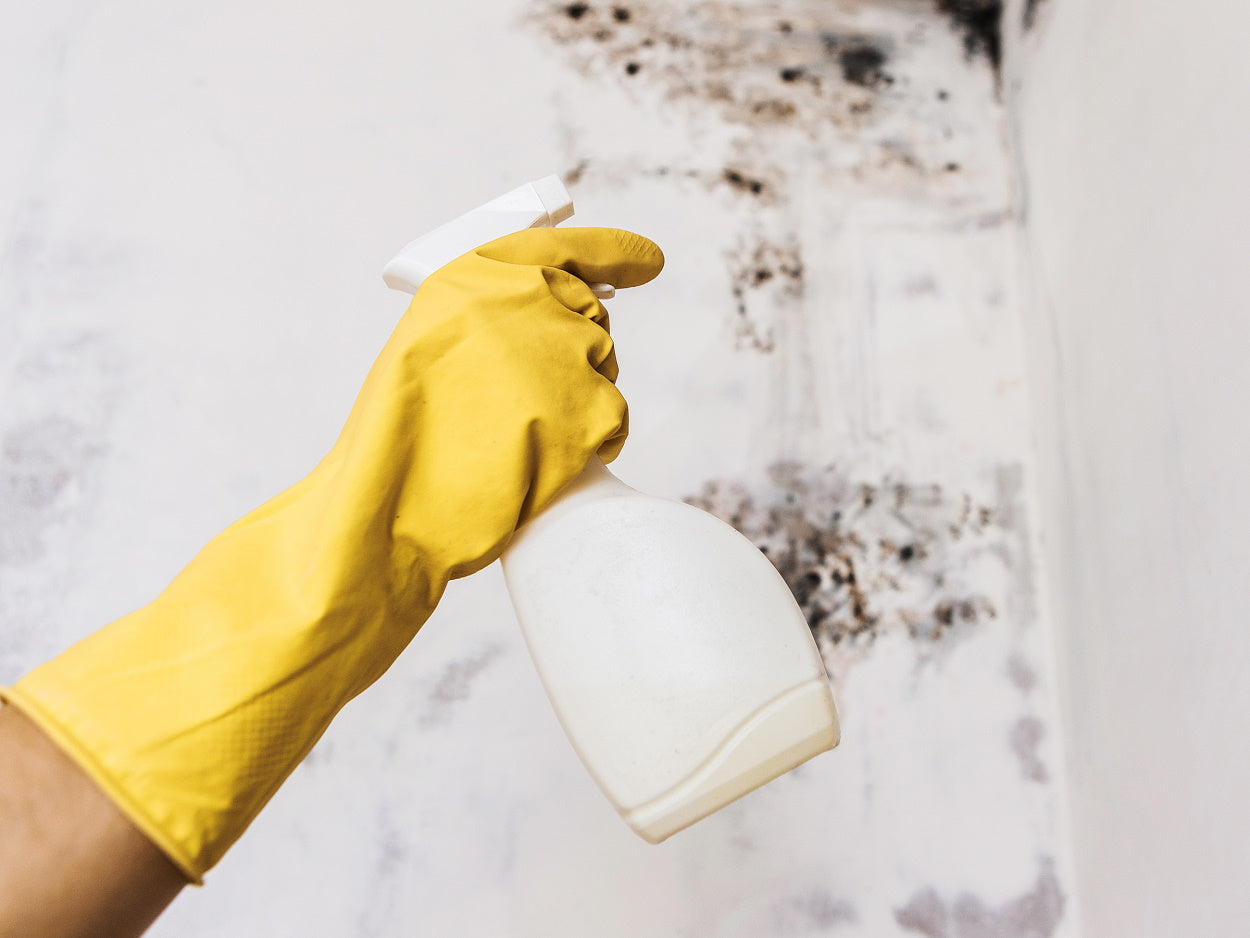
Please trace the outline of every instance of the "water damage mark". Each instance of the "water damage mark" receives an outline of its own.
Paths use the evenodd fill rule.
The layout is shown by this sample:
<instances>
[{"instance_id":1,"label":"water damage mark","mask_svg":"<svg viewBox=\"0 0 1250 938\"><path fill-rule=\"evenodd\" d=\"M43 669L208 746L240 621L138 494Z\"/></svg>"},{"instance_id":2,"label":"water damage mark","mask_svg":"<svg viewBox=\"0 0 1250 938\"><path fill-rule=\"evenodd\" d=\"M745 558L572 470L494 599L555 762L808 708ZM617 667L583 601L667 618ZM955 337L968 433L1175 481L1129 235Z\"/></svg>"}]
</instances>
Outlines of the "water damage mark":
<instances>
[{"instance_id":1,"label":"water damage mark","mask_svg":"<svg viewBox=\"0 0 1250 938\"><path fill-rule=\"evenodd\" d=\"M449 663L428 695L427 708L419 722L422 727L444 725L450 721L456 705L468 698L473 683L500 655L502 650L497 646L491 646L476 655Z\"/></svg>"},{"instance_id":2,"label":"water damage mark","mask_svg":"<svg viewBox=\"0 0 1250 938\"><path fill-rule=\"evenodd\" d=\"M1052 938L1063 916L1065 901L1055 873L1053 860L1043 857L1036 882L1028 892L999 906L991 906L975 894L963 893L950 902L932 888L919 891L903 906L895 909L895 920L904 929L931 938Z\"/></svg>"},{"instance_id":3,"label":"water damage mark","mask_svg":"<svg viewBox=\"0 0 1250 938\"><path fill-rule=\"evenodd\" d=\"M979 503L967 493L951 492L941 486L890 479L873 482L855 481L833 468L813 470L793 462L778 462L769 468L772 489L764 498L735 483L713 481L688 502L721 518L749 537L772 561L793 591L821 647L835 680L885 633L899 630L928 647L996 619L1002 599L992 585L1006 580L987 571L986 563L1001 573L1013 550L1014 534L1002 524L997 508Z\"/></svg>"}]
</instances>

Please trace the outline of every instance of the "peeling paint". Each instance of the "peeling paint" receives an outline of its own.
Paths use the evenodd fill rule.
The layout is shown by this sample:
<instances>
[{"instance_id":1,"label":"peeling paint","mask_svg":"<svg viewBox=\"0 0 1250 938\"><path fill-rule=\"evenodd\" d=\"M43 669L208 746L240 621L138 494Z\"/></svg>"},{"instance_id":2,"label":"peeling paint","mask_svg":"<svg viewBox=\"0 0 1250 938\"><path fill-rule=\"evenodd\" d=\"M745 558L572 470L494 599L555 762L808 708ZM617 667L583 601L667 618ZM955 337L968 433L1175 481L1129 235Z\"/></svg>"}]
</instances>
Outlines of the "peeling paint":
<instances>
[{"instance_id":1,"label":"peeling paint","mask_svg":"<svg viewBox=\"0 0 1250 938\"><path fill-rule=\"evenodd\" d=\"M948 492L938 485L886 479L870 483L852 480L833 468L816 470L791 462L778 462L769 469L774 489L763 498L732 482L712 481L687 501L721 518L751 539L773 562L795 595L821 647L835 680L885 632L899 629L926 648L996 619L1001 599L972 584L983 582L977 566L990 558L1000 566L1014 548L1014 533L1003 526L994 506L981 504L966 493Z\"/></svg>"},{"instance_id":2,"label":"peeling paint","mask_svg":"<svg viewBox=\"0 0 1250 938\"><path fill-rule=\"evenodd\" d=\"M1044 857L1035 885L1026 893L995 908L973 893L962 893L952 901L945 900L936 890L929 888L919 891L903 906L895 909L895 920L904 929L932 938L1052 938L1063 916L1065 899L1056 877L1053 860Z\"/></svg>"},{"instance_id":3,"label":"peeling paint","mask_svg":"<svg viewBox=\"0 0 1250 938\"><path fill-rule=\"evenodd\" d=\"M1028 694L1037 686L1037 674L1033 667L1023 658L1018 655L1014 655L1007 661L1007 674L1013 685L1023 693Z\"/></svg>"}]
</instances>

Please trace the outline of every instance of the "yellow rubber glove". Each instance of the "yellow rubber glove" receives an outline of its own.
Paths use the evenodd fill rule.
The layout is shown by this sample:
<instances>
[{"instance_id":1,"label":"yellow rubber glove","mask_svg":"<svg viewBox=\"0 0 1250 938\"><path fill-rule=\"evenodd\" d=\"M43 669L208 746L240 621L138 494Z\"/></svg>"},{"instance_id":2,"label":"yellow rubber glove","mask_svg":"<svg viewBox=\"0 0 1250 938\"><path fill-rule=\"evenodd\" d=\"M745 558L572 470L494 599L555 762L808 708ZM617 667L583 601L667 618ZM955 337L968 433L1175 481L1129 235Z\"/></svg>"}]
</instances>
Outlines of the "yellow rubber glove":
<instances>
[{"instance_id":1,"label":"yellow rubber glove","mask_svg":"<svg viewBox=\"0 0 1250 938\"><path fill-rule=\"evenodd\" d=\"M545 507L594 455L614 459L626 436L626 404L614 385L617 368L605 310L585 283L644 284L664 265L659 247L635 234L611 229L532 229L492 242L444 266L424 283L367 377L338 441L312 474L215 537L152 604L98 631L0 694L43 728L195 883L220 859L315 743L342 706L383 674L434 609L449 579L473 573L497 559L517 526Z\"/></svg>"}]
</instances>

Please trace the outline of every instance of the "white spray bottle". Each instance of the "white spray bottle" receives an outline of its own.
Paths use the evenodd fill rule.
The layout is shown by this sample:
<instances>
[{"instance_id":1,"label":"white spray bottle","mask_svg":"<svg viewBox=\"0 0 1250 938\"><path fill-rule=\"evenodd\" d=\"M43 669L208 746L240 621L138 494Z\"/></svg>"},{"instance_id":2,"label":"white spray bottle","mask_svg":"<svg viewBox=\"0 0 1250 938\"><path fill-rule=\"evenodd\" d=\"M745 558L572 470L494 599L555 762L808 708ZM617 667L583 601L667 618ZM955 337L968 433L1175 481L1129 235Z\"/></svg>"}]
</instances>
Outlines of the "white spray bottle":
<instances>
[{"instance_id":1,"label":"white spray bottle","mask_svg":"<svg viewBox=\"0 0 1250 938\"><path fill-rule=\"evenodd\" d=\"M686 504L646 496L624 485L596 459L545 511L518 530L502 559L505 578L529 650L558 718L589 772L629 825L646 840L657 843L838 743L838 721L822 661L802 612L780 574L749 540L715 517ZM383 270L387 285L413 294L426 276L468 250L522 228L552 226L573 215L573 205L559 177L551 176L515 189L410 243ZM601 299L613 295L611 285L591 284Z\"/></svg>"}]
</instances>

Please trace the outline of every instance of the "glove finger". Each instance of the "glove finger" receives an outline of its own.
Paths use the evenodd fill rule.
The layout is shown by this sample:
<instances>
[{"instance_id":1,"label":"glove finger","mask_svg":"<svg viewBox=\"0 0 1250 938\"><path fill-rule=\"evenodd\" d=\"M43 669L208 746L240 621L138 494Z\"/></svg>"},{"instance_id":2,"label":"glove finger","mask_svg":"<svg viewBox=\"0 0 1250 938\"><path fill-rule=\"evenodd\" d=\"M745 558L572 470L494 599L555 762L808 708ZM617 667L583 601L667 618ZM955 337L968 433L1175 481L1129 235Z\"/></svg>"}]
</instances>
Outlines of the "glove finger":
<instances>
[{"instance_id":1,"label":"glove finger","mask_svg":"<svg viewBox=\"0 0 1250 938\"><path fill-rule=\"evenodd\" d=\"M567 272L585 283L608 283L620 289L641 285L655 278L663 268L664 258L661 249L649 239L625 230L604 228L533 228L514 233L480 247L474 252L483 257L508 263L556 268Z\"/></svg>"}]
</instances>

